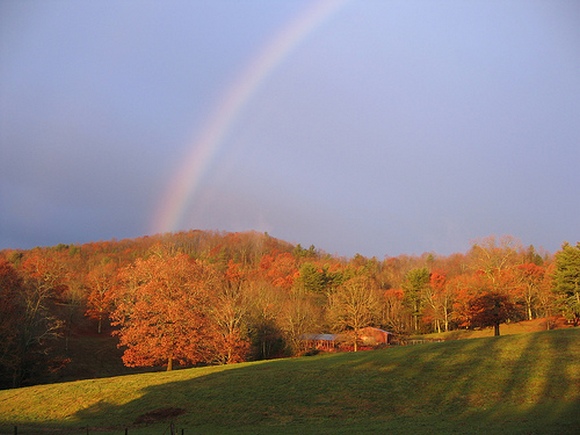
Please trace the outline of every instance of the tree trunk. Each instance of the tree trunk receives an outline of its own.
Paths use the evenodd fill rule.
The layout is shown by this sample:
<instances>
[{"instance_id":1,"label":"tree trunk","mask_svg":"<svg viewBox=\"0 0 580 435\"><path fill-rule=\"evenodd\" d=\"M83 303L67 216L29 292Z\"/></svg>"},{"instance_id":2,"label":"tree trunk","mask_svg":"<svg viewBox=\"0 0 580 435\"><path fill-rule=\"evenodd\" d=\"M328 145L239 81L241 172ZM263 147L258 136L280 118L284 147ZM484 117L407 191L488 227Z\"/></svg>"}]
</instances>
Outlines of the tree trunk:
<instances>
[{"instance_id":1,"label":"tree trunk","mask_svg":"<svg viewBox=\"0 0 580 435\"><path fill-rule=\"evenodd\" d=\"M494 326L494 336L500 336L500 325L499 323L495 323Z\"/></svg>"},{"instance_id":2,"label":"tree trunk","mask_svg":"<svg viewBox=\"0 0 580 435\"><path fill-rule=\"evenodd\" d=\"M173 359L174 358L170 357L168 359L167 367L167 371L172 371L173 367Z\"/></svg>"}]
</instances>

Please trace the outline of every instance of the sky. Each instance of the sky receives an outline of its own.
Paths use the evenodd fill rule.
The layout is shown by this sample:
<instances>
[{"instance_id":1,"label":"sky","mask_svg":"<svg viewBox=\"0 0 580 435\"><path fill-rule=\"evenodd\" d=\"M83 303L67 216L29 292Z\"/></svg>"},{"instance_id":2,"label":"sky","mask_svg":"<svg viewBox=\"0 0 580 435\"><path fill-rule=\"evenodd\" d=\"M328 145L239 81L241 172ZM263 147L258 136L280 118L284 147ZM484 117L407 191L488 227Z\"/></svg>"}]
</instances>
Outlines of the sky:
<instances>
[{"instance_id":1,"label":"sky","mask_svg":"<svg viewBox=\"0 0 580 435\"><path fill-rule=\"evenodd\" d=\"M555 253L564 241L576 243L580 236L580 3L572 0L440 0L176 1L0 0L0 250L138 237L162 232L195 229L226 231L254 230L340 256L392 256L406 254L466 252L475 240L491 235L510 235L523 242Z\"/></svg>"}]
</instances>

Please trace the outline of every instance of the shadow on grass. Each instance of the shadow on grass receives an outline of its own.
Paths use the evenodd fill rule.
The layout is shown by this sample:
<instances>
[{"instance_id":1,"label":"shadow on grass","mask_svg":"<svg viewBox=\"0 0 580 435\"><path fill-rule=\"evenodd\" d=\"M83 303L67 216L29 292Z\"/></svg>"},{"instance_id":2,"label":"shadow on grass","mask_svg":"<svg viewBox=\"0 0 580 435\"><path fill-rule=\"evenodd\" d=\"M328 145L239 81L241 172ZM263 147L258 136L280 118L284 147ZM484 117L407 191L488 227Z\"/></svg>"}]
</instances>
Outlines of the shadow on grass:
<instances>
[{"instance_id":1,"label":"shadow on grass","mask_svg":"<svg viewBox=\"0 0 580 435\"><path fill-rule=\"evenodd\" d=\"M86 433L85 426L93 433L122 433L128 427L130 434L169 433L168 426L173 422L179 433L242 433L264 434L287 433L458 433L573 434L580 426L580 329L430 344L368 352L310 357L242 365L196 377L194 368L190 378L144 387L139 398L118 407L104 401L78 412L67 422L38 425L30 423L20 433Z\"/></svg>"}]
</instances>

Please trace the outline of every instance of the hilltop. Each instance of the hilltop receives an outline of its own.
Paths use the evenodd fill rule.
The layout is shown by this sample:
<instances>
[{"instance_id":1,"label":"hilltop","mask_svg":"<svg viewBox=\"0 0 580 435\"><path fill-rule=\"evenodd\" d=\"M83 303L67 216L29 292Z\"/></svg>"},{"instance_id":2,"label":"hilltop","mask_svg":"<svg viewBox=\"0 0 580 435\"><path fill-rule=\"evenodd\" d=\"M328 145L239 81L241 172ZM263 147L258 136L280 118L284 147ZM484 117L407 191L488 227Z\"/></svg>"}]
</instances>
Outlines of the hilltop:
<instances>
[{"instance_id":1,"label":"hilltop","mask_svg":"<svg viewBox=\"0 0 580 435\"><path fill-rule=\"evenodd\" d=\"M130 434L162 434L172 422L186 433L383 433L457 433L572 434L580 425L580 331L576 328L496 337L452 341L364 352L284 359L89 380L0 391L0 433L13 433L14 424L19 426L19 433L85 433L87 426L92 433L118 433L127 427Z\"/></svg>"}]
</instances>

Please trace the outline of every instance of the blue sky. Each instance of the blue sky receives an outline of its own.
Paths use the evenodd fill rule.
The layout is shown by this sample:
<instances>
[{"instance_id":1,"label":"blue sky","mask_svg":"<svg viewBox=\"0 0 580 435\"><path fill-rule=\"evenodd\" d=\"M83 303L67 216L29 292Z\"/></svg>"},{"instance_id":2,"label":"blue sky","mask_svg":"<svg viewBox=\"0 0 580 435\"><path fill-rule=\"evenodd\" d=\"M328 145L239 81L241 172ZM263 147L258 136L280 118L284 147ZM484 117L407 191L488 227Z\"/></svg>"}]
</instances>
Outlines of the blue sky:
<instances>
[{"instance_id":1,"label":"blue sky","mask_svg":"<svg viewBox=\"0 0 580 435\"><path fill-rule=\"evenodd\" d=\"M465 252L478 237L507 234L553 252L564 242L580 241L580 3L573 1L426 1L352 0L341 3L298 42L263 78L224 129L224 134L203 169L173 230L194 228L231 231L258 230L303 246L313 245L332 254L378 256L405 254ZM311 1L29 1L5 0L0 3L0 249L136 237L157 232L154 220L175 176L227 93L272 40L313 6Z\"/></svg>"}]
</instances>

